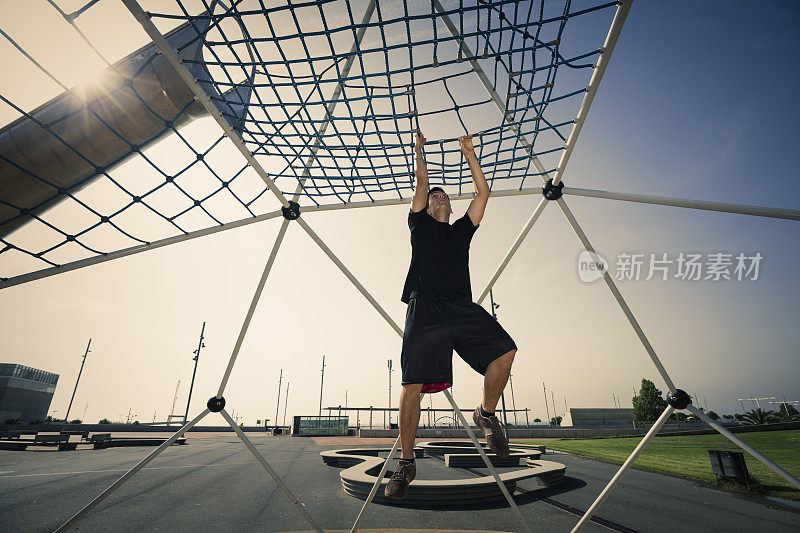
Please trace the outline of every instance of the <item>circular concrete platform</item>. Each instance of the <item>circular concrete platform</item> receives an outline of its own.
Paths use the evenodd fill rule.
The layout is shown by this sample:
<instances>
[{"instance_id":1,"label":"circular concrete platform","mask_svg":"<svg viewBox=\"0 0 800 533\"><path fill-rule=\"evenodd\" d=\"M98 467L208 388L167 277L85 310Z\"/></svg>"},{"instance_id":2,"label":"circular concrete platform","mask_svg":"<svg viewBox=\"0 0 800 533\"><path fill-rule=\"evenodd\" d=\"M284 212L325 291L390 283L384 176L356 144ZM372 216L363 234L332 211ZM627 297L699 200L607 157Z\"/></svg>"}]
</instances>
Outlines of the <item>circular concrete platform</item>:
<instances>
[{"instance_id":1,"label":"circular concrete platform","mask_svg":"<svg viewBox=\"0 0 800 533\"><path fill-rule=\"evenodd\" d=\"M510 532L486 530L466 530L462 529L454 530L441 530L421 529L384 528L378 529L368 529L360 528L357 530L366 533L423 533L432 531L436 531L438 533L508 533ZM327 529L325 533L350 533L351 530L347 529L339 530L333 530ZM310 530L303 531L284 532L287 533L316 533Z\"/></svg>"},{"instance_id":2,"label":"circular concrete platform","mask_svg":"<svg viewBox=\"0 0 800 533\"><path fill-rule=\"evenodd\" d=\"M391 474L387 472L374 499L375 502L405 505L443 506L484 504L504 500L504 496L492 475L470 478L442 480L416 480L411 483L406 498L402 500L392 500L385 498L383 490ZM385 461L379 454L389 452L390 448L377 448L363 449L353 448L351 449L329 450L321 453L323 460L329 465L347 467L340 475L343 488L346 493L361 499L367 498ZM537 459L539 452L528 449L524 452L526 466L514 471L499 473L500 479L511 493L515 490L517 482L521 480L535 478L544 485L555 485L563 482L565 468L564 464ZM472 458L463 453L464 449L460 446L455 455L470 459ZM415 448L416 457L421 457L425 454L422 449ZM516 457L517 467L521 457Z\"/></svg>"}]
</instances>

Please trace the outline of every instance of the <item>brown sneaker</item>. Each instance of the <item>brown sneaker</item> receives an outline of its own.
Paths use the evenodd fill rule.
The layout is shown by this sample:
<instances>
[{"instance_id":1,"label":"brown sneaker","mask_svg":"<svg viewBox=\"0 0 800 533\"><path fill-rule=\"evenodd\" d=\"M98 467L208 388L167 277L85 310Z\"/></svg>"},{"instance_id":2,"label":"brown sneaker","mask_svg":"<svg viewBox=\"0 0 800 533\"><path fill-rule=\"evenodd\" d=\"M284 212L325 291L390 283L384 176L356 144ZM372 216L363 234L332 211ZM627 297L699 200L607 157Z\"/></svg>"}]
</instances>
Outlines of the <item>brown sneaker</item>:
<instances>
[{"instance_id":1,"label":"brown sneaker","mask_svg":"<svg viewBox=\"0 0 800 533\"><path fill-rule=\"evenodd\" d=\"M499 420L496 416L485 417L481 415L481 408L480 406L475 409L473 416L473 420L478 428L480 428L483 432L490 450L499 457L504 458L510 456L510 450Z\"/></svg>"},{"instance_id":2,"label":"brown sneaker","mask_svg":"<svg viewBox=\"0 0 800 533\"><path fill-rule=\"evenodd\" d=\"M416 478L416 467L415 463L409 462L399 462L397 468L391 477L390 481L386 485L384 493L387 498L394 499L402 499L406 497L409 484Z\"/></svg>"}]
</instances>

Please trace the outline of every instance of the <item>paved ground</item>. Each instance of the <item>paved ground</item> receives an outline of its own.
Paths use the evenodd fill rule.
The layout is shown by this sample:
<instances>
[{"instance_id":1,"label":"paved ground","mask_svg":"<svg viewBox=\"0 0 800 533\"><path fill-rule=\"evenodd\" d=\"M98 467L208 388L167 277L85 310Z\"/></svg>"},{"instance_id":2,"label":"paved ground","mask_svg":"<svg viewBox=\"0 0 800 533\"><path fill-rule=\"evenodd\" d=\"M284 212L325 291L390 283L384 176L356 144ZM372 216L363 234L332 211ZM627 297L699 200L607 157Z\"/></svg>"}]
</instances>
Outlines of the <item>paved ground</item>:
<instances>
[{"instance_id":1,"label":"paved ground","mask_svg":"<svg viewBox=\"0 0 800 533\"><path fill-rule=\"evenodd\" d=\"M188 445L171 447L111 496L75 527L75 531L277 531L284 532L310 529L277 486L233 434L190 434ZM606 525L592 524L584 531L679 531L683 532L800 531L800 513L768 506L767 500L726 493L682 479L636 470L629 473L598 514ZM151 448L115 448L103 450L0 452L0 531L51 532L147 454ZM318 452L343 445L322 445L309 438L274 437L252 433L253 441L283 479L304 501L309 512L326 529L348 531L363 502L344 494L340 486L339 469L323 465ZM524 481L515 497L523 515L533 531L569 531L615 471L615 465L558 454L548 454L543 457L567 464L567 480L561 487L546 488ZM374 504L362 524L365 529L483 530L520 531L520 525L505 504L472 508L413 508ZM428 457L418 462L419 478L452 478L484 474L483 470L446 469L441 461Z\"/></svg>"}]
</instances>

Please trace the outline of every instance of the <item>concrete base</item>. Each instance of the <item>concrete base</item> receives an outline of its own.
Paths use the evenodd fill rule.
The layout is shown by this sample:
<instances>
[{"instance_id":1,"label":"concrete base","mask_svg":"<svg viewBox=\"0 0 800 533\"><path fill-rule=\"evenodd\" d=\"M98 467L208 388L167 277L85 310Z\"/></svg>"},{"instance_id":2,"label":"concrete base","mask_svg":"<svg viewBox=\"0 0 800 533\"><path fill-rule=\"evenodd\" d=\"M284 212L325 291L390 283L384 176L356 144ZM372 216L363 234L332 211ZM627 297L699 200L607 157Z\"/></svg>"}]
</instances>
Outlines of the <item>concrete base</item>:
<instances>
[{"instance_id":1,"label":"concrete base","mask_svg":"<svg viewBox=\"0 0 800 533\"><path fill-rule=\"evenodd\" d=\"M387 472L374 498L375 502L397 505L450 506L459 506L488 503L504 500L504 495L491 475L474 478L450 480L415 480L409 486L407 497L402 500L391 500L384 497L384 487L391 476L391 472ZM364 450L356 448L327 451L320 453L326 464L354 465L341 472L340 476L343 488L346 493L360 499L367 498L385 461L377 454L388 452L389 448ZM563 464L531 458L526 459L527 467L516 471L500 473L500 478L510 492L514 492L517 482L524 479L537 478L545 485L555 484L563 480L564 472L566 468Z\"/></svg>"},{"instance_id":2,"label":"concrete base","mask_svg":"<svg viewBox=\"0 0 800 533\"><path fill-rule=\"evenodd\" d=\"M451 468L484 468L485 464L481 456L475 449L471 441L436 441L420 443L419 447L427 454L443 458L445 465ZM510 446L511 454L506 458L501 458L491 452L484 441L481 445L491 463L495 467L519 467L522 459L539 459L544 450L539 451L538 447L523 445L514 445Z\"/></svg>"}]
</instances>

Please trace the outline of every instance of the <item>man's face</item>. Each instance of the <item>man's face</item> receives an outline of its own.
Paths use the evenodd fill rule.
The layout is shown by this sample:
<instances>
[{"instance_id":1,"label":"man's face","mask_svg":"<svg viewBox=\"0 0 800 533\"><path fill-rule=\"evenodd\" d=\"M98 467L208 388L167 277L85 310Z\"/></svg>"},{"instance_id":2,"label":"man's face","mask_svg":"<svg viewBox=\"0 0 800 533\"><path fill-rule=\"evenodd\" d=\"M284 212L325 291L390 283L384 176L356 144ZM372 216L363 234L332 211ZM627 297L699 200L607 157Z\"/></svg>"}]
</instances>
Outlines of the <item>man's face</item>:
<instances>
[{"instance_id":1,"label":"man's face","mask_svg":"<svg viewBox=\"0 0 800 533\"><path fill-rule=\"evenodd\" d=\"M452 213L452 209L450 203L448 195L442 191L435 191L429 195L428 199L429 209L433 212L442 210L448 215Z\"/></svg>"}]
</instances>

